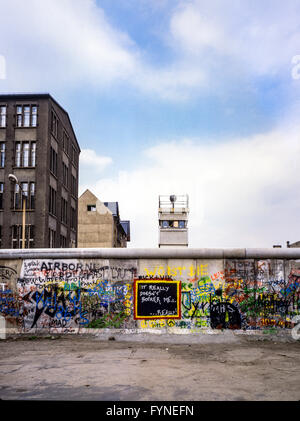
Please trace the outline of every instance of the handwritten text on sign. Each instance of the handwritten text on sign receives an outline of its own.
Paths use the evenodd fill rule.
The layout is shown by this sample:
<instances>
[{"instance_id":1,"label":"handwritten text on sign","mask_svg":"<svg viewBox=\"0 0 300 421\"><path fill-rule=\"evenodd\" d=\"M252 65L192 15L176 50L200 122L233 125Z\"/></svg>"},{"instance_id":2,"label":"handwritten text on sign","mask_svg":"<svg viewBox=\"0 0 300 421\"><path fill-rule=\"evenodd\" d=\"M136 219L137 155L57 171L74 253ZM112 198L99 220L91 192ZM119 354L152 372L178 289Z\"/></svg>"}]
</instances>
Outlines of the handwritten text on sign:
<instances>
[{"instance_id":1,"label":"handwritten text on sign","mask_svg":"<svg viewBox=\"0 0 300 421\"><path fill-rule=\"evenodd\" d=\"M145 319L170 318L179 319L181 316L180 298L181 294L181 281L163 280L154 280L135 280L134 285L134 313L135 319Z\"/></svg>"}]
</instances>

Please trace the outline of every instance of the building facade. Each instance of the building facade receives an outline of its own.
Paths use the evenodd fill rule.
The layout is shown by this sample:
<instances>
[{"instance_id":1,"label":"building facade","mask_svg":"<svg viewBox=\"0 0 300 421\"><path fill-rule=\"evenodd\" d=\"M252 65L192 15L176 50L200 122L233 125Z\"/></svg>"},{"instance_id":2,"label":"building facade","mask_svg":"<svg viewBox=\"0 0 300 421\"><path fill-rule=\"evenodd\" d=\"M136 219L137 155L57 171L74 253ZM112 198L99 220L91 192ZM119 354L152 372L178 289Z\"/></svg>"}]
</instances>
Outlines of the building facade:
<instances>
[{"instance_id":1,"label":"building facade","mask_svg":"<svg viewBox=\"0 0 300 421\"><path fill-rule=\"evenodd\" d=\"M25 222L25 248L46 248L77 247L78 183L78 173L80 149L68 114L50 94L9 94L0 96L0 220L1 248L22 248L23 242L23 199L26 203ZM11 182L11 173L16 178L17 182Z\"/></svg>"},{"instance_id":2,"label":"building facade","mask_svg":"<svg viewBox=\"0 0 300 421\"><path fill-rule=\"evenodd\" d=\"M127 242L130 241L130 221L121 221L120 219L118 202L102 202L88 189L79 197L78 226L78 247L85 248L114 248L127 247Z\"/></svg>"}]
</instances>

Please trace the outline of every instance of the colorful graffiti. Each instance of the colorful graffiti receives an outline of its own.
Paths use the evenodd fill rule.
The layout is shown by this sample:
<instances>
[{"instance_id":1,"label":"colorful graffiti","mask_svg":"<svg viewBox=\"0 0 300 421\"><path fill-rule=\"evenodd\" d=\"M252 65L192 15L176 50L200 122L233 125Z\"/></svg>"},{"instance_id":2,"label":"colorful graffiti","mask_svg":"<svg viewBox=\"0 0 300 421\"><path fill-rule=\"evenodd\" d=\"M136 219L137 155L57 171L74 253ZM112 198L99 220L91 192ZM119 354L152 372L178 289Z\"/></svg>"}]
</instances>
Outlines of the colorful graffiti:
<instances>
[{"instance_id":1,"label":"colorful graffiti","mask_svg":"<svg viewBox=\"0 0 300 421\"><path fill-rule=\"evenodd\" d=\"M83 328L152 329L187 329L194 331L205 329L262 329L271 327L282 328L292 328L296 324L291 320L300 314L300 261L238 259L191 264L191 260L182 261L177 265L150 265L140 266L138 260L66 260L37 260L24 260L18 271L4 263L0 268L0 314L23 331L29 331L33 329L47 329L51 331L74 332ZM152 280L156 278L164 282L180 280L182 289L179 298L181 309L181 318L177 320L168 319L134 320L133 280Z\"/></svg>"},{"instance_id":2,"label":"colorful graffiti","mask_svg":"<svg viewBox=\"0 0 300 421\"><path fill-rule=\"evenodd\" d=\"M286 270L282 261L267 260L263 261L245 260L226 260L224 270L212 272L210 276L196 276L192 278L188 276L200 272L190 269L186 273L188 281L182 283L182 320L175 323L176 327L192 329L196 328L229 329L258 329L266 327L293 327L292 318L299 313L300 305L300 269L291 268L286 282L284 274ZM155 327L155 324L147 324L147 328ZM181 266L182 270L187 268Z\"/></svg>"},{"instance_id":3,"label":"colorful graffiti","mask_svg":"<svg viewBox=\"0 0 300 421\"><path fill-rule=\"evenodd\" d=\"M43 327L95 327L98 325L104 326L104 320L108 324L109 319L115 321L121 317L123 322L130 317L132 305L132 285L126 282L120 281L113 283L106 280L99 280L88 285L82 286L80 282L71 284L64 281L57 283L52 283L48 281L46 285L35 285L34 287L22 286L20 282L18 290L22 308L21 313L23 321L23 328L28 329Z\"/></svg>"},{"instance_id":4,"label":"colorful graffiti","mask_svg":"<svg viewBox=\"0 0 300 421\"><path fill-rule=\"evenodd\" d=\"M137 270L136 263L129 261L122 265L109 265L106 261L96 262L60 261L24 260L20 275L17 280L16 285L19 306L18 311L15 315L19 327L26 331L33 329L52 329L66 331L73 331L85 327L91 328L106 327L128 327L135 323L131 320L132 310L132 282Z\"/></svg>"}]
</instances>

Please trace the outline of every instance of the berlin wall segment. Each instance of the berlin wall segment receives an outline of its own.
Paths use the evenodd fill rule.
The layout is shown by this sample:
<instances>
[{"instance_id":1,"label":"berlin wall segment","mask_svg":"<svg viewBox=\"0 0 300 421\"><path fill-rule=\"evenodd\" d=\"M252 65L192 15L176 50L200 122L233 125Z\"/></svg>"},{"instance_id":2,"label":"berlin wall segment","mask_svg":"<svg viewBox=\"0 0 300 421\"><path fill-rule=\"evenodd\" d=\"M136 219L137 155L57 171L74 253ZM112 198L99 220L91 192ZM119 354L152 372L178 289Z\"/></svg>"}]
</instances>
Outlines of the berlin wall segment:
<instances>
[{"instance_id":1,"label":"berlin wall segment","mask_svg":"<svg viewBox=\"0 0 300 421\"><path fill-rule=\"evenodd\" d=\"M0 315L6 319L8 327L13 327L20 332L46 330L50 332L67 333L78 332L82 329L107 328L128 330L141 329L148 331L156 329L190 333L201 332L206 329L241 329L294 328L292 318L300 314L300 260L284 259L172 259L140 259L54 259L36 258L38 259L0 260Z\"/></svg>"}]
</instances>

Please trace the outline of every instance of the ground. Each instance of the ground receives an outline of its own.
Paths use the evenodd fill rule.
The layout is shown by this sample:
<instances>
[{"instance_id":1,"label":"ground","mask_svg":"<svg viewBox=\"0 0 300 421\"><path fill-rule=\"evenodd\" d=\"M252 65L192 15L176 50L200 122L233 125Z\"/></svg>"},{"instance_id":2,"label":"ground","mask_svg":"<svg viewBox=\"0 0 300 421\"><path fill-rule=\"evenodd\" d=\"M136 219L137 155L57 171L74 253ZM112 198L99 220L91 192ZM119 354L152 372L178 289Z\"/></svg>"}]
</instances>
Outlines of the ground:
<instances>
[{"instance_id":1,"label":"ground","mask_svg":"<svg viewBox=\"0 0 300 421\"><path fill-rule=\"evenodd\" d=\"M69 400L134 401L198 401L209 400L220 401L263 400L300 401L300 341L287 341L271 338L266 335L230 335L203 335L203 339L179 335L164 336L158 335L147 335L136 340L133 336L105 338L91 335L37 336L16 337L0 341L0 399L5 400Z\"/></svg>"}]
</instances>

